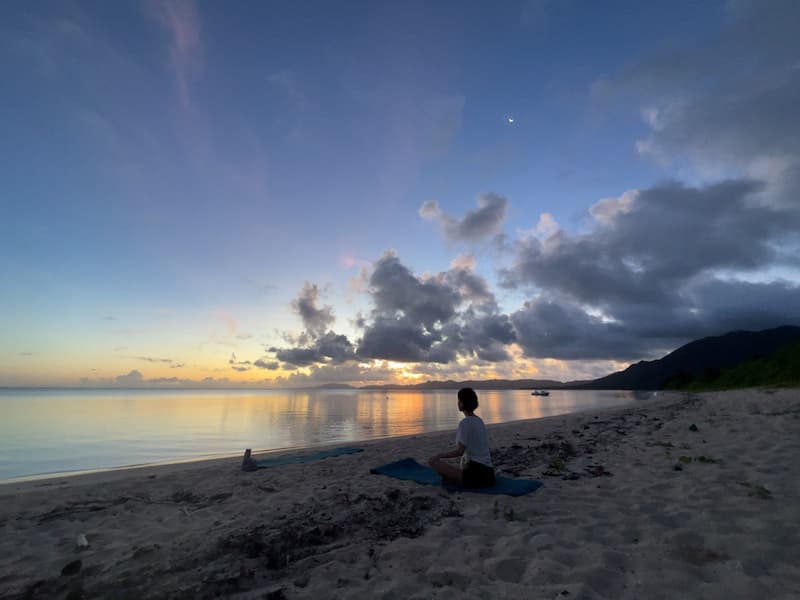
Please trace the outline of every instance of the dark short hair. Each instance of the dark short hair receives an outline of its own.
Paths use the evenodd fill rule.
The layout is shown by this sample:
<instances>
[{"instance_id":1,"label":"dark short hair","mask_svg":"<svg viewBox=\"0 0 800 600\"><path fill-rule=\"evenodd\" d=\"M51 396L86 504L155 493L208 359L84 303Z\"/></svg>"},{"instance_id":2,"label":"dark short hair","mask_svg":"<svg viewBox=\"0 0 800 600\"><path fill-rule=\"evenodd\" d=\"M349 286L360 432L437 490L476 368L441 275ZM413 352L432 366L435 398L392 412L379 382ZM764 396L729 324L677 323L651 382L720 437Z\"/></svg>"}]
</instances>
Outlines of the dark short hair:
<instances>
[{"instance_id":1,"label":"dark short hair","mask_svg":"<svg viewBox=\"0 0 800 600\"><path fill-rule=\"evenodd\" d=\"M463 409L473 411L479 406L478 397L475 391L471 388L466 387L459 390L458 394L458 398L462 405Z\"/></svg>"}]
</instances>

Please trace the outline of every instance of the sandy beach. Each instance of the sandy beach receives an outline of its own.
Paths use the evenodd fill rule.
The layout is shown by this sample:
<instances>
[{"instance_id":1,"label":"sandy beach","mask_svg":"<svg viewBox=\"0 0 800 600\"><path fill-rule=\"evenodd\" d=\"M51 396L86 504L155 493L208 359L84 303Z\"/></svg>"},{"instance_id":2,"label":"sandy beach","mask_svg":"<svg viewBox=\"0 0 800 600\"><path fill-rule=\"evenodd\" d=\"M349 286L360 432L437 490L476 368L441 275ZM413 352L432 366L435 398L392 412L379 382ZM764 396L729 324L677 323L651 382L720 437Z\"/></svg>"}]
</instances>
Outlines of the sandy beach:
<instances>
[{"instance_id":1,"label":"sandy beach","mask_svg":"<svg viewBox=\"0 0 800 600\"><path fill-rule=\"evenodd\" d=\"M800 389L669 395L635 406L489 426L494 461L500 474L542 480L545 486L529 496L513 497L456 492L370 474L368 469L409 455L424 463L429 456L453 446L453 431L357 444L364 453L243 473L236 458L0 485L0 598L615 598L798 598L800 587Z\"/></svg>"}]
</instances>

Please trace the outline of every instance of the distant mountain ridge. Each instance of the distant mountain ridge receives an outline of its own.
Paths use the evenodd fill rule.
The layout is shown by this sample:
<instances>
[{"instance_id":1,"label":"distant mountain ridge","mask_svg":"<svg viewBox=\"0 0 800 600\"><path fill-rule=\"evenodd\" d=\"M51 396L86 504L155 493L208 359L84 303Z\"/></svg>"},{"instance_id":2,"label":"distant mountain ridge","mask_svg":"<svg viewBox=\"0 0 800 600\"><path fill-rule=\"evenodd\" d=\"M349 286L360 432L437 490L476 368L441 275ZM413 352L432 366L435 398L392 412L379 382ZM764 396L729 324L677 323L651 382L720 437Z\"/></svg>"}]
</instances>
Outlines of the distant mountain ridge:
<instances>
[{"instance_id":1,"label":"distant mountain ridge","mask_svg":"<svg viewBox=\"0 0 800 600\"><path fill-rule=\"evenodd\" d=\"M766 356L774 353L794 342L800 341L800 327L789 325L761 331L736 331L717 336L703 338L686 344L658 360L638 362L623 370L595 380L576 385L566 385L578 389L596 389L655 390L662 389L668 385L688 381L704 376L709 377L725 368L733 367L747 360Z\"/></svg>"},{"instance_id":2,"label":"distant mountain ridge","mask_svg":"<svg viewBox=\"0 0 800 600\"><path fill-rule=\"evenodd\" d=\"M383 384L379 385L369 385L358 388L366 390L385 390L398 389L417 390L440 389L459 389L463 387L471 387L475 389L519 389L552 388L563 387L564 383L553 380L523 379L517 380L497 379L489 380L472 380L456 381L452 380L438 381L428 381L416 384L404 385Z\"/></svg>"},{"instance_id":3,"label":"distant mountain ridge","mask_svg":"<svg viewBox=\"0 0 800 600\"><path fill-rule=\"evenodd\" d=\"M407 385L392 384L370 385L357 387L346 384L331 384L319 386L315 389L353 389L382 391L391 390L420 390L472 388L477 389L534 389L538 388L557 389L638 390L659 390L668 387L680 387L699 379L712 380L719 376L722 370L732 368L746 361L769 356L800 340L800 327L787 325L760 331L734 331L722 335L703 338L688 343L660 359L635 363L623 370L594 380L562 382L545 379L527 379L513 380L503 379L454 381L456 380L430 381Z\"/></svg>"}]
</instances>

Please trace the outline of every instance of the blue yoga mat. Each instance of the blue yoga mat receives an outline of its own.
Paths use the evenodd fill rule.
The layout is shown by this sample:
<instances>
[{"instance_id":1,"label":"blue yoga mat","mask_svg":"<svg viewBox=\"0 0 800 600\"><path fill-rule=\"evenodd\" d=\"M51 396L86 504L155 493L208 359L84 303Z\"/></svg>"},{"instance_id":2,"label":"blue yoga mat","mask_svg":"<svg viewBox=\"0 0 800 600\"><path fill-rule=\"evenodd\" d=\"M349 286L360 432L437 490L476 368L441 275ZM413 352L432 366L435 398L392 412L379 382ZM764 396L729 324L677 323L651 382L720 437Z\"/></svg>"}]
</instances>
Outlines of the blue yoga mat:
<instances>
[{"instance_id":1,"label":"blue yoga mat","mask_svg":"<svg viewBox=\"0 0 800 600\"><path fill-rule=\"evenodd\" d=\"M371 469L371 473L384 475L403 480L408 480L427 485L442 485L442 477L434 470L418 463L412 458L407 458ZM497 476L495 487L487 488L465 488L450 486L444 486L450 489L467 492L519 496L533 492L543 486L543 482L536 480L515 479Z\"/></svg>"},{"instance_id":2,"label":"blue yoga mat","mask_svg":"<svg viewBox=\"0 0 800 600\"><path fill-rule=\"evenodd\" d=\"M358 453L364 450L360 448L346 447L339 447L334 449L324 450L309 454L285 456L273 458L261 459L256 462L258 468L267 468L281 465L305 463L342 455Z\"/></svg>"}]
</instances>

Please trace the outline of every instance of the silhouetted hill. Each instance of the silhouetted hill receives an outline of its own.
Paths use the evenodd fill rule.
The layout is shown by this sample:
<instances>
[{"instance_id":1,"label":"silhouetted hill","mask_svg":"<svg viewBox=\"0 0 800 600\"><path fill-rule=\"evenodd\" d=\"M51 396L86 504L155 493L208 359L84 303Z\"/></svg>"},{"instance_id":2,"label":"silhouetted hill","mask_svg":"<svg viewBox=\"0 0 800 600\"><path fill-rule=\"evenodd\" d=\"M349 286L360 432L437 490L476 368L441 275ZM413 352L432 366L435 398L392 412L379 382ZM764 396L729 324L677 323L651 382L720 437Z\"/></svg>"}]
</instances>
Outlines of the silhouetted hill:
<instances>
[{"instance_id":1,"label":"silhouetted hill","mask_svg":"<svg viewBox=\"0 0 800 600\"><path fill-rule=\"evenodd\" d=\"M638 362L619 372L588 382L577 384L566 384L566 387L577 389L608 389L647 390L662 389L667 386L679 387L701 378L712 380L721 374L722 369L730 368L750 359L757 359L774 353L794 342L800 342L800 327L783 326L777 328L755 332L747 331L737 331L718 336L704 338L688 343L658 360Z\"/></svg>"},{"instance_id":2,"label":"silhouetted hill","mask_svg":"<svg viewBox=\"0 0 800 600\"><path fill-rule=\"evenodd\" d=\"M704 376L689 382L683 381L673 381L667 386L671 389L679 389L696 391L707 390L720 390L763 386L780 387L800 387L800 341L788 345L774 353L763 357L749 359L733 367L722 369L718 376Z\"/></svg>"},{"instance_id":3,"label":"silhouetted hill","mask_svg":"<svg viewBox=\"0 0 800 600\"><path fill-rule=\"evenodd\" d=\"M465 387L471 387L475 389L488 389L492 390L509 389L562 388L564 383L552 380L523 379L519 380L491 379L493 380L476 380L456 381L452 380L440 381L428 381L416 384L404 385L385 384L379 385L369 385L359 388L366 390L420 390L443 389L459 389Z\"/></svg>"},{"instance_id":4,"label":"silhouetted hill","mask_svg":"<svg viewBox=\"0 0 800 600\"><path fill-rule=\"evenodd\" d=\"M321 390L339 390L358 389L350 384L343 383L327 383L316 386L310 389Z\"/></svg>"}]
</instances>

